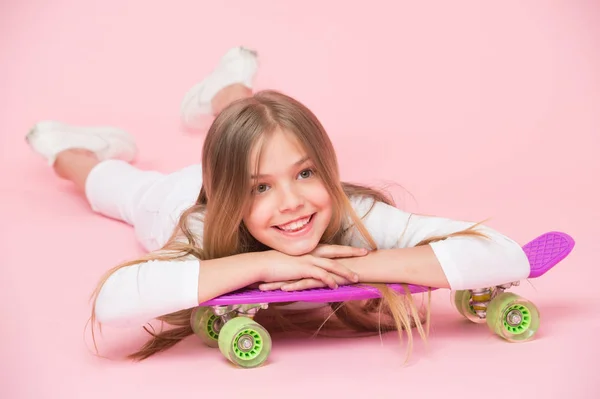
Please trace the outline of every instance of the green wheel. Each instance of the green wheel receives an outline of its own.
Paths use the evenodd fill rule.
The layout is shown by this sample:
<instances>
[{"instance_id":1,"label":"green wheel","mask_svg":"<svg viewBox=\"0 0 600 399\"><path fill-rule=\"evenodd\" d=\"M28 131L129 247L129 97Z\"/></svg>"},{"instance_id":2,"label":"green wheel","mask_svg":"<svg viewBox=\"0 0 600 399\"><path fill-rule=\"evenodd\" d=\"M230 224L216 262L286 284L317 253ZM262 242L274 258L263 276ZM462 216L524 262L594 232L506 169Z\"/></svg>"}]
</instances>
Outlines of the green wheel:
<instances>
[{"instance_id":1,"label":"green wheel","mask_svg":"<svg viewBox=\"0 0 600 399\"><path fill-rule=\"evenodd\" d=\"M210 308L198 307L192 313L190 322L193 331L202 341L206 345L213 348L218 347L219 332L222 324L221 319L212 312Z\"/></svg>"},{"instance_id":2,"label":"green wheel","mask_svg":"<svg viewBox=\"0 0 600 399\"><path fill-rule=\"evenodd\" d=\"M474 323L480 324L485 323L485 319L478 316L474 309L470 304L470 301L472 297L471 291L467 290L460 290L452 292L454 306L460 314L469 320Z\"/></svg>"},{"instance_id":3,"label":"green wheel","mask_svg":"<svg viewBox=\"0 0 600 399\"><path fill-rule=\"evenodd\" d=\"M524 299L513 293L504 292L493 299L488 307L487 316L487 323L490 330L501 337L511 342L524 342L532 339L539 328L540 322L540 316L537 307L532 303Z\"/></svg>"},{"instance_id":4,"label":"green wheel","mask_svg":"<svg viewBox=\"0 0 600 399\"><path fill-rule=\"evenodd\" d=\"M263 327L252 319L245 317L237 317L226 322L221 331L218 340L219 348L224 357L236 365L245 368L253 368L262 365L267 359L270 353L272 343L270 335Z\"/></svg>"}]
</instances>

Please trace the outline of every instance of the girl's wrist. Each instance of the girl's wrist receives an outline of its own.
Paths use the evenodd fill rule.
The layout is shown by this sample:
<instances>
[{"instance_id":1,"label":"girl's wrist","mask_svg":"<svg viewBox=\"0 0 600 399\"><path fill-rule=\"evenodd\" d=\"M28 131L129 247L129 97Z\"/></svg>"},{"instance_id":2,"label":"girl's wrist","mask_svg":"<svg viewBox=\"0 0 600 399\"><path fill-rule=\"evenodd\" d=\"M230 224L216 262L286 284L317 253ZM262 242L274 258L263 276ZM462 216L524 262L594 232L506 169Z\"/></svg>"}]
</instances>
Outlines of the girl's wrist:
<instances>
[{"instance_id":1,"label":"girl's wrist","mask_svg":"<svg viewBox=\"0 0 600 399\"><path fill-rule=\"evenodd\" d=\"M240 260L243 265L244 270L243 268L242 272L247 272L252 281L253 284L263 282L267 273L268 262L267 261L268 251L264 252L252 252L240 254Z\"/></svg>"}]
</instances>

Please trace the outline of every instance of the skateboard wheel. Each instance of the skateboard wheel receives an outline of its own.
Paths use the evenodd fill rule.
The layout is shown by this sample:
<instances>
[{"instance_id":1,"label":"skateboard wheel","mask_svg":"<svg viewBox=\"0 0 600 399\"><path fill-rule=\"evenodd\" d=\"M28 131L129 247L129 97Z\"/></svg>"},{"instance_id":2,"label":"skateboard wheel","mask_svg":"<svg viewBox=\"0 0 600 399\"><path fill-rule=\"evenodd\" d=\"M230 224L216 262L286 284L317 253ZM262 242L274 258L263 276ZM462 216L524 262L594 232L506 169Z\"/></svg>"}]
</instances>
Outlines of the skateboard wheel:
<instances>
[{"instance_id":1,"label":"skateboard wheel","mask_svg":"<svg viewBox=\"0 0 600 399\"><path fill-rule=\"evenodd\" d=\"M206 345L214 348L218 347L218 342L221 319L213 313L210 308L198 307L192 311L190 323L193 331L202 341Z\"/></svg>"},{"instance_id":2,"label":"skateboard wheel","mask_svg":"<svg viewBox=\"0 0 600 399\"><path fill-rule=\"evenodd\" d=\"M493 299L488 306L487 315L487 325L491 331L510 342L524 342L532 339L539 328L540 322L540 316L537 307L531 302L522 298L515 294L504 292Z\"/></svg>"},{"instance_id":3,"label":"skateboard wheel","mask_svg":"<svg viewBox=\"0 0 600 399\"><path fill-rule=\"evenodd\" d=\"M455 307L459 313L467 319L474 323L480 324L485 323L485 319L478 316L473 308L470 304L470 302L472 295L469 290L459 290L452 292L453 300Z\"/></svg>"},{"instance_id":4,"label":"skateboard wheel","mask_svg":"<svg viewBox=\"0 0 600 399\"><path fill-rule=\"evenodd\" d=\"M221 331L218 340L219 348L224 357L236 365L245 368L251 368L258 367L266 361L270 353L272 343L270 335L267 330L255 321L247 317L237 317L226 322Z\"/></svg>"}]
</instances>

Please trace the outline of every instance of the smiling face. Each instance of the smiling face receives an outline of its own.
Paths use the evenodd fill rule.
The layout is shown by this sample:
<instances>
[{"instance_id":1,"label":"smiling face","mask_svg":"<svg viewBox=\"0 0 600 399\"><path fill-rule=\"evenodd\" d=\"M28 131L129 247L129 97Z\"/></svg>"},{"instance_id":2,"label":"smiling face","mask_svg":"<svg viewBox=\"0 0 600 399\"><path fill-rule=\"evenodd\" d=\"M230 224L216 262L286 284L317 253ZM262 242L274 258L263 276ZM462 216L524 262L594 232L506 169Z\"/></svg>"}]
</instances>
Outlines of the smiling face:
<instances>
[{"instance_id":1,"label":"smiling face","mask_svg":"<svg viewBox=\"0 0 600 399\"><path fill-rule=\"evenodd\" d=\"M252 182L251 204L244 214L243 221L248 231L254 238L270 248L291 255L305 254L313 250L319 243L330 222L332 215L332 202L331 197L315 169L315 165L293 135L278 128L273 134L266 137L260 150L257 145L253 148L250 160L249 171L258 171L258 176L247 176Z\"/></svg>"}]
</instances>

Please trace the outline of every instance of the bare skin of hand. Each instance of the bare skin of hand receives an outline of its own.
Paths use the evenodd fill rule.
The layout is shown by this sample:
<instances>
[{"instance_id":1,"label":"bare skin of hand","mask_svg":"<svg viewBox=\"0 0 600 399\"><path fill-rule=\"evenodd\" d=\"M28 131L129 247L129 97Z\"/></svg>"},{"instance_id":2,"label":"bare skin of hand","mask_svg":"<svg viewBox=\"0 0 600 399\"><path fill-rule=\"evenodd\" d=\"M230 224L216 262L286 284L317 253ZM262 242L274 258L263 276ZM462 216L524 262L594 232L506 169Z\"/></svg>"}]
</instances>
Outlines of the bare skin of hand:
<instances>
[{"instance_id":1,"label":"bare skin of hand","mask_svg":"<svg viewBox=\"0 0 600 399\"><path fill-rule=\"evenodd\" d=\"M342 267L350 272L348 273L329 273L326 280L320 278L308 277L297 279L281 279L277 281L265 282L258 285L258 288L263 291L268 291L280 289L284 291L292 291L324 287L336 288L340 285L345 285L355 283L359 281L359 277L353 271L343 265ZM348 246L334 245L326 245L324 244L319 246L308 255L304 255L320 259L328 259L359 257L364 256L368 254L368 250L363 248L357 248ZM341 259L334 264L342 264Z\"/></svg>"}]
</instances>

